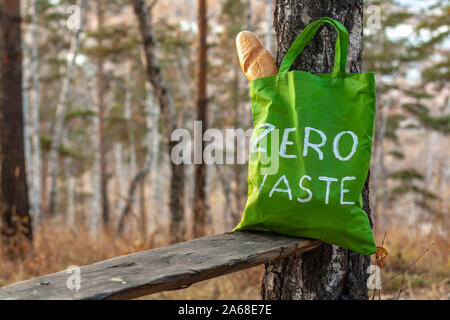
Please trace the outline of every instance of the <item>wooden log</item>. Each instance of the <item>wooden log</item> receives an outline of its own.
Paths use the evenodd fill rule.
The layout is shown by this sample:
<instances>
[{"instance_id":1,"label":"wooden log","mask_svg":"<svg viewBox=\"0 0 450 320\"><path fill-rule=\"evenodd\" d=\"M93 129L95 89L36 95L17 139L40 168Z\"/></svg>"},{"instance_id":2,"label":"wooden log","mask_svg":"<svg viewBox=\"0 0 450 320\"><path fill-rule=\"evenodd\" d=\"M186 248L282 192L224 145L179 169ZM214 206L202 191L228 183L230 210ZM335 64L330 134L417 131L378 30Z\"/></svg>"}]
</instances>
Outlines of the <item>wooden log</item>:
<instances>
[{"instance_id":1,"label":"wooden log","mask_svg":"<svg viewBox=\"0 0 450 320\"><path fill-rule=\"evenodd\" d=\"M71 274L64 271L16 283L0 288L0 299L105 299L131 299L158 292L185 288L196 282L209 279L294 255L299 255L320 245L322 241L290 237L266 232L248 231L237 231L197 239L165 247L117 257L80 268L80 277L81 281L79 291L68 289L67 282Z\"/></svg>"}]
</instances>

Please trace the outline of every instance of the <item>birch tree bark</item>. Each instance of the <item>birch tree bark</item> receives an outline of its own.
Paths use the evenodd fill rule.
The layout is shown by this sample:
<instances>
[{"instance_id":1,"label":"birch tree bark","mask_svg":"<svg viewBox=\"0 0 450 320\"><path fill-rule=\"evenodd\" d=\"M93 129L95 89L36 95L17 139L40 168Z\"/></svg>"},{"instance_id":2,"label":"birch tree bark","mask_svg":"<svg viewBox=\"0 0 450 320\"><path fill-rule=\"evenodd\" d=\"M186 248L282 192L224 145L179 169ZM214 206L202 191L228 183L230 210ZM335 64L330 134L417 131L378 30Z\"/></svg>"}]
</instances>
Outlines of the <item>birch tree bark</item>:
<instances>
[{"instance_id":1,"label":"birch tree bark","mask_svg":"<svg viewBox=\"0 0 450 320\"><path fill-rule=\"evenodd\" d=\"M366 283L368 275L366 271L370 263L370 258L333 245L323 244L319 248L299 256L295 256L272 263L266 264L262 282L261 294L263 299L293 299L297 300L312 299L368 299ZM345 25L350 35L350 42L347 66L347 71L356 73L361 72L362 55L362 34L363 0L333 0L327 1L305 0L277 0L275 5L274 18L274 24L278 43L277 64L280 65L281 61L298 34L310 23L323 17L330 17L339 21ZM308 71L314 73L331 73L333 65L334 47L336 36L334 29L324 26L295 62L292 69ZM362 193L363 199L363 208L370 218L369 196L368 181L368 176Z\"/></svg>"},{"instance_id":2,"label":"birch tree bark","mask_svg":"<svg viewBox=\"0 0 450 320\"><path fill-rule=\"evenodd\" d=\"M231 181L230 177L232 176L228 167L224 166L216 165L216 173L219 179L222 186L224 198L225 198L225 204L226 204L223 208L223 218L225 230L226 231L232 230L236 225L238 217L236 216L232 206L232 196Z\"/></svg>"},{"instance_id":3,"label":"birch tree bark","mask_svg":"<svg viewBox=\"0 0 450 320\"><path fill-rule=\"evenodd\" d=\"M36 90L38 81L33 73L38 71L37 64L38 64L36 52L38 47L37 37L35 31L35 21L37 13L35 5L30 5L30 1L24 1L22 9L23 15L29 15L32 8L32 21L23 31L24 36L22 42L23 62L22 66L23 72L23 77L22 82L23 92L22 96L24 129L24 144L28 191L30 206L30 212L34 231L41 223L42 219L40 202L41 194L41 190L40 185L42 168L40 159L41 153L40 154L39 124L36 124L36 107L39 108L36 104ZM38 148L35 144L37 139Z\"/></svg>"},{"instance_id":4,"label":"birch tree bark","mask_svg":"<svg viewBox=\"0 0 450 320\"><path fill-rule=\"evenodd\" d=\"M105 104L104 100L105 96L105 82L103 57L99 55L97 63L97 104L99 121L98 122L99 127L98 132L99 157L101 198L102 212L103 227L107 228L110 218L109 208L107 170L106 154L105 135ZM104 0L97 0L97 30L99 33L103 31L104 26L105 6ZM98 48L102 48L102 37L98 37Z\"/></svg>"},{"instance_id":5,"label":"birch tree bark","mask_svg":"<svg viewBox=\"0 0 450 320\"><path fill-rule=\"evenodd\" d=\"M98 140L100 124L99 123L99 117L94 115L93 120L92 135L90 135L92 140L92 147L94 151L94 156L92 169L91 174L91 178L92 192L93 196L88 214L89 214L88 220L89 226L89 230L93 236L95 236L100 226L101 220L101 182L100 153L99 138ZM95 90L94 85L88 85L88 95L95 94ZM94 106L94 111L97 111Z\"/></svg>"},{"instance_id":6,"label":"birch tree bark","mask_svg":"<svg viewBox=\"0 0 450 320\"><path fill-rule=\"evenodd\" d=\"M146 177L141 180L139 186L139 201L140 219L139 221L142 238L142 239L144 243L146 242L149 228L148 223L147 209L146 202L145 186L146 184Z\"/></svg>"},{"instance_id":7,"label":"birch tree bark","mask_svg":"<svg viewBox=\"0 0 450 320\"><path fill-rule=\"evenodd\" d=\"M42 218L43 218L41 205L42 187L42 158L40 138L40 88L39 65L39 30L38 21L39 15L38 4L38 0L33 0L33 9L31 29L32 35L31 61L32 79L33 84L30 93L31 100L30 105L31 115L30 120L32 149L33 175L31 180L32 186L32 194L31 198L33 202L33 207L35 212L34 223L35 226L39 226L42 222Z\"/></svg>"},{"instance_id":8,"label":"birch tree bark","mask_svg":"<svg viewBox=\"0 0 450 320\"><path fill-rule=\"evenodd\" d=\"M156 41L153 34L152 19L151 13L144 0L132 0L135 14L138 20L145 56L145 65L147 76L147 81L151 84L155 97L159 104L165 131L168 155L170 160L173 147L177 144L177 141L171 141L171 134L177 126L176 119L176 111L172 95L169 91L162 76L158 59L155 51ZM185 236L184 209L184 178L185 176L183 164L176 164L171 160L170 206L170 242L174 243L182 241Z\"/></svg>"},{"instance_id":9,"label":"birch tree bark","mask_svg":"<svg viewBox=\"0 0 450 320\"><path fill-rule=\"evenodd\" d=\"M150 117L152 122L151 125L151 147L149 144L152 154L152 162L150 170L151 186L150 188L151 192L151 206L152 210L150 214L154 217L153 222L156 222L158 219L157 215L161 215L160 206L160 199L159 195L160 189L160 178L161 174L159 171L160 166L159 162L160 154L160 142L159 125L160 115L158 106L154 103L152 107ZM152 93L148 91L148 96Z\"/></svg>"},{"instance_id":10,"label":"birch tree bark","mask_svg":"<svg viewBox=\"0 0 450 320\"><path fill-rule=\"evenodd\" d=\"M132 121L133 94L134 82L131 75L132 71L131 63L128 63L127 67L126 84L124 107L124 114L128 135L129 168L127 177L124 177L124 181L127 181L127 184L131 184L137 172L137 159L135 141L135 134ZM132 212L135 212L136 207L133 203L132 208Z\"/></svg>"},{"instance_id":11,"label":"birch tree bark","mask_svg":"<svg viewBox=\"0 0 450 320\"><path fill-rule=\"evenodd\" d=\"M66 162L66 170L68 170L67 185L67 211L66 224L69 226L73 227L76 221L76 209L75 202L76 182L76 178L73 173L70 169L72 164L72 159L67 157Z\"/></svg>"},{"instance_id":12,"label":"birch tree bark","mask_svg":"<svg viewBox=\"0 0 450 320\"><path fill-rule=\"evenodd\" d=\"M374 209L372 215L374 215L373 220L376 222L375 225L386 225L384 219L384 213L386 209L387 195L386 175L385 158L385 148L384 144L389 116L390 105L391 103L389 99L384 104L381 110L379 130L377 133L377 149L375 155L375 159L376 166L373 171L373 177L374 181L373 186L372 208ZM378 196L378 182L380 182L381 188L380 196Z\"/></svg>"},{"instance_id":13,"label":"birch tree bark","mask_svg":"<svg viewBox=\"0 0 450 320\"><path fill-rule=\"evenodd\" d=\"M26 179L24 147L24 128L22 98L22 74L21 19L20 2L15 0L5 0L0 2L0 125L1 171L0 194L0 216L2 223L0 232L7 245L14 249L19 248L19 243L15 241L19 235L25 236L28 240L32 240L32 229L29 211L28 190Z\"/></svg>"},{"instance_id":14,"label":"birch tree bark","mask_svg":"<svg viewBox=\"0 0 450 320\"><path fill-rule=\"evenodd\" d=\"M123 162L122 147L122 143L117 143L114 148L114 177L115 181L114 186L114 195L115 193L114 200L114 223L119 220L121 207L122 200L121 198L124 194L123 181L126 181L126 178L124 170Z\"/></svg>"},{"instance_id":15,"label":"birch tree bark","mask_svg":"<svg viewBox=\"0 0 450 320\"><path fill-rule=\"evenodd\" d=\"M93 158L91 170L83 175L82 181L82 193L85 194L92 193L91 201L87 202L83 202L82 212L85 212L84 220L91 235L95 237L100 226L101 218L101 210L100 206L101 202L100 173L100 149L98 145L99 141L98 138L99 120L99 116L92 116L92 124L88 128L89 134L88 134L94 155ZM95 63L85 63L82 67L82 82L85 86L85 103L88 109L95 115L98 111L96 107L95 98L96 93L95 82L96 71L95 68Z\"/></svg>"},{"instance_id":16,"label":"birch tree bark","mask_svg":"<svg viewBox=\"0 0 450 320\"><path fill-rule=\"evenodd\" d=\"M153 145L153 136L152 134L154 130L153 128L157 127L159 118L159 113L155 105L154 98L149 88L147 88L147 100L146 104L147 108L146 113L147 137L146 142L147 148L147 152L144 164L141 171L136 174L130 183L127 202L123 210L121 218L120 217L118 228L119 232L123 231L125 219L130 213L132 209L135 202L136 196L136 190L140 183L142 184L144 180L148 174L150 172L154 162L154 153L152 149ZM141 215L145 215L145 213L141 211ZM142 221L146 222L147 220L143 218ZM141 226L146 229L147 231L147 226Z\"/></svg>"},{"instance_id":17,"label":"birch tree bark","mask_svg":"<svg viewBox=\"0 0 450 320\"><path fill-rule=\"evenodd\" d=\"M244 167L239 163L238 154L239 150L245 149L245 142L241 139L234 139L234 149L236 154L235 161L236 161L232 168L233 170L233 189L232 187L233 194L234 206L231 212L231 223L235 226L239 223L243 210L244 199L246 196L245 192L242 187L247 182L242 180L244 176L243 171ZM242 82L242 73L238 60L234 65L233 93L234 117L234 124L240 128L246 129L246 124L251 123L250 126L254 126L253 125L250 115L250 119L246 119L246 114L249 114L247 106L243 106L240 97L242 93L241 90L242 87L248 85L248 81Z\"/></svg>"},{"instance_id":18,"label":"birch tree bark","mask_svg":"<svg viewBox=\"0 0 450 320\"><path fill-rule=\"evenodd\" d=\"M22 62L22 102L23 124L24 145L25 163L25 169L27 173L27 180L30 215L32 218L32 224L34 228L37 219L37 213L35 209L36 199L34 199L34 185L33 185L35 170L33 166L33 155L31 143L31 136L32 132L30 120L30 97L31 61L31 46L32 44L31 33L27 25L26 25L23 31L22 48L23 57ZM28 15L30 6L29 1L24 1L23 3L21 16L25 16Z\"/></svg>"},{"instance_id":19,"label":"birch tree bark","mask_svg":"<svg viewBox=\"0 0 450 320\"><path fill-rule=\"evenodd\" d=\"M34 228L38 219L36 210L35 206L36 202L35 195L33 188L33 181L35 170L33 166L33 153L31 149L30 133L29 108L29 95L26 88L22 96L22 108L23 118L24 126L23 124L24 145L25 167L27 174L27 178L28 194L30 205L30 215L32 218L32 224ZM23 77L26 78L26 72L24 67ZM25 89L26 82L27 81L23 81L23 86ZM26 60L26 54L24 54L24 60Z\"/></svg>"},{"instance_id":20,"label":"birch tree bark","mask_svg":"<svg viewBox=\"0 0 450 320\"><path fill-rule=\"evenodd\" d=\"M131 122L132 110L132 92L134 85L134 83L131 78L131 64L129 63L127 67L129 69L127 70L126 83L127 85L125 93L124 110L124 115L127 125L129 144L129 154L130 158L129 165L129 182L133 179L136 174L137 169L137 162L135 144L135 137Z\"/></svg>"},{"instance_id":21,"label":"birch tree bark","mask_svg":"<svg viewBox=\"0 0 450 320\"><path fill-rule=\"evenodd\" d=\"M68 54L69 59L68 61L66 75L64 79L58 103L56 109L54 126L52 135L49 159L50 173L50 184L49 207L48 211L50 216L54 216L55 212L57 189L57 181L59 169L58 154L59 156L59 149L61 142L64 118L69 95L71 88L76 67L76 60L80 45L80 35L82 31L82 23L83 19L81 18L81 23L80 27L76 32L72 40L70 50ZM84 0L79 0L78 5L80 9L80 15L83 16L84 6Z\"/></svg>"},{"instance_id":22,"label":"birch tree bark","mask_svg":"<svg viewBox=\"0 0 450 320\"><path fill-rule=\"evenodd\" d=\"M208 125L207 108L207 97L206 93L207 83L207 71L208 67L207 56L207 45L206 41L207 33L207 7L206 0L197 0L197 11L198 9L197 20L198 29L197 38L197 90L196 113L196 120L202 122L202 137ZM194 171L194 194L193 215L194 219L193 230L193 235L195 238L204 236L205 232L206 218L207 211L206 204L206 193L205 189L206 183L206 165L201 158L201 164L195 164ZM200 152L203 159L203 151L205 146L205 142L202 138Z\"/></svg>"},{"instance_id":23,"label":"birch tree bark","mask_svg":"<svg viewBox=\"0 0 450 320\"><path fill-rule=\"evenodd\" d=\"M73 172L72 165L72 157L67 155L64 159L64 176L66 184L66 206L65 221L68 226L73 226L75 222L75 205L74 201L75 197L75 185L76 180ZM68 132L69 131L65 130L63 138L63 145L69 145Z\"/></svg>"}]
</instances>

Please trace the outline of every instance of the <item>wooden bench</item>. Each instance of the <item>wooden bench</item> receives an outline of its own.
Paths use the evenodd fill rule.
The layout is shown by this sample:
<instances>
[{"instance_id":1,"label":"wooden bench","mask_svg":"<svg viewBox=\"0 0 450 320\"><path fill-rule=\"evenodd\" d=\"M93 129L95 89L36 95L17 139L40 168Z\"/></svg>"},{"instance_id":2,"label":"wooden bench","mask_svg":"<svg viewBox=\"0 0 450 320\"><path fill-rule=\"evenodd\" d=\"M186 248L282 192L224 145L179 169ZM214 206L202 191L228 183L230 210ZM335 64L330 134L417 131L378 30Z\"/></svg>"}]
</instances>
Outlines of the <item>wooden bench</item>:
<instances>
[{"instance_id":1,"label":"wooden bench","mask_svg":"<svg viewBox=\"0 0 450 320\"><path fill-rule=\"evenodd\" d=\"M71 275L66 270L5 286L0 288L0 299L131 299L162 291L180 289L185 288L196 282L209 279L294 255L299 255L320 245L322 241L290 237L266 232L249 232L237 231L197 239L169 246L121 256L89 265L80 267L81 288L77 291L67 287L67 280Z\"/></svg>"}]
</instances>

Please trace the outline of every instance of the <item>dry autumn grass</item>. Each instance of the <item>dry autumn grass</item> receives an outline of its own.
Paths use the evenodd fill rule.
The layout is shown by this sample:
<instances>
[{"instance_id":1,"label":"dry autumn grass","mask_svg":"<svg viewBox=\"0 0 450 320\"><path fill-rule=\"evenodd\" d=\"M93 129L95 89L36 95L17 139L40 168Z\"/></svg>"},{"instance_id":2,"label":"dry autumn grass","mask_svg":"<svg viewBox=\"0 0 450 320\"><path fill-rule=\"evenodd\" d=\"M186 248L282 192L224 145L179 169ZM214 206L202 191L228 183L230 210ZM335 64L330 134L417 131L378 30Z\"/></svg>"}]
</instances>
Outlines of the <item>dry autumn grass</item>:
<instances>
[{"instance_id":1,"label":"dry autumn grass","mask_svg":"<svg viewBox=\"0 0 450 320\"><path fill-rule=\"evenodd\" d=\"M94 239L89 233L55 225L42 228L35 236L33 253L23 259L12 261L5 256L4 250L0 250L0 286L6 285L18 281L62 270L72 265L84 265L125 254L167 245L167 241L163 236L154 234L143 239L140 232L131 230L127 235L119 236L113 232L103 232ZM397 228L388 230L384 246L388 250L389 254L382 269L382 279L386 280L393 275L405 269L433 243L431 250L424 255L414 266L405 273L405 277L399 275L383 287L381 294L381 299L397 299L401 284L403 279L401 298L408 299L449 299L450 285L450 268L449 245L447 238L434 235L423 235L413 232L406 232ZM195 284L186 289L155 294L147 296L140 299L260 299L260 281L263 270L263 265L254 268ZM376 235L377 243L381 243L383 235Z\"/></svg>"}]
</instances>

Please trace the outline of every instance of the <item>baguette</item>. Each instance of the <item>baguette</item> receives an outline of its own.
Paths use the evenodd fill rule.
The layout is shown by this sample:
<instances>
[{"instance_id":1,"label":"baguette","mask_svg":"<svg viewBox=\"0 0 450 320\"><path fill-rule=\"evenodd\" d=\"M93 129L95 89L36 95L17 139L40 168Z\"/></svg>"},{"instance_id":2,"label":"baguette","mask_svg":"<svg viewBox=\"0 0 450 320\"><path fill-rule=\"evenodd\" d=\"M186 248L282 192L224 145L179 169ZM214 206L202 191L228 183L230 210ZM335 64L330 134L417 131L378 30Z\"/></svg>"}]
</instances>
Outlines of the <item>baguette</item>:
<instances>
[{"instance_id":1,"label":"baguette","mask_svg":"<svg viewBox=\"0 0 450 320\"><path fill-rule=\"evenodd\" d=\"M255 79L276 74L278 71L277 67L270 53L266 50L257 36L253 33L249 31L241 31L236 38L236 46L238 54L240 66L249 81L255 80Z\"/></svg>"}]
</instances>

